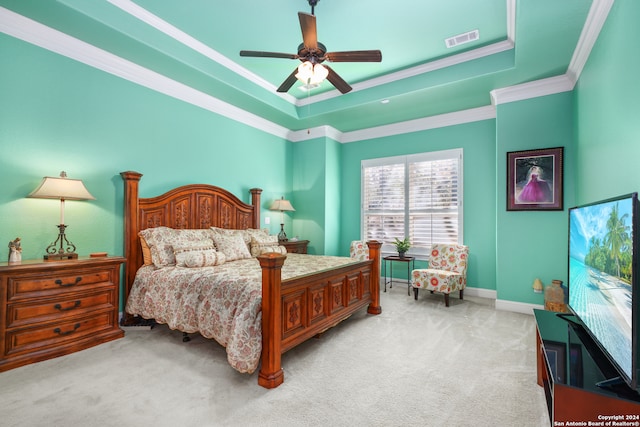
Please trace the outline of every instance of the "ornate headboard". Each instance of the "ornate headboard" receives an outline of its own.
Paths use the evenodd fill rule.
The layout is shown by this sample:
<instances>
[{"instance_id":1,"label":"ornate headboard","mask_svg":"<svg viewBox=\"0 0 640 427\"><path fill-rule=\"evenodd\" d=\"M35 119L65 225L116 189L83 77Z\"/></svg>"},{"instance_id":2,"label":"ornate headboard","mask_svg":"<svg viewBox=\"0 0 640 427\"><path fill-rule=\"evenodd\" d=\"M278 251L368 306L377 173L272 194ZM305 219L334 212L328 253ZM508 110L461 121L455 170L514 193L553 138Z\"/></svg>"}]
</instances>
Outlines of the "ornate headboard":
<instances>
[{"instance_id":1,"label":"ornate headboard","mask_svg":"<svg viewBox=\"0 0 640 427\"><path fill-rule=\"evenodd\" d=\"M137 271L144 263L138 233L145 228L164 226L180 229L205 229L212 226L230 229L260 228L260 197L262 190L257 188L251 189L251 204L247 204L228 191L215 186L204 184L185 185L171 190L159 196L150 198L139 198L139 183L142 173L127 171L120 174L124 181L124 255L127 260L125 269L124 298L125 302Z\"/></svg>"}]
</instances>

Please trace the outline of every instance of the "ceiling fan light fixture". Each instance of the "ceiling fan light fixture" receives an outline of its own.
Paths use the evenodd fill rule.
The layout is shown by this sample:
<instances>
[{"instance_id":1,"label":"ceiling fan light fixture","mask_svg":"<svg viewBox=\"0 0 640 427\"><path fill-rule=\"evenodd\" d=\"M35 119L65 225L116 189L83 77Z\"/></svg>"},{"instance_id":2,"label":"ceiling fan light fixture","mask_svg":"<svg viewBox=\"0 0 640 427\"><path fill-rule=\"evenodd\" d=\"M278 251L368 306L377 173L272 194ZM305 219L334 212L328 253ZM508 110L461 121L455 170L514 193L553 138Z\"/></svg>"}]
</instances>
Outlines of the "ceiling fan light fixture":
<instances>
[{"instance_id":1,"label":"ceiling fan light fixture","mask_svg":"<svg viewBox=\"0 0 640 427\"><path fill-rule=\"evenodd\" d=\"M305 61L298 66L298 73L294 76L304 84L308 86L318 85L324 81L328 75L328 71L325 67L320 64L313 64L309 61Z\"/></svg>"},{"instance_id":2,"label":"ceiling fan light fixture","mask_svg":"<svg viewBox=\"0 0 640 427\"><path fill-rule=\"evenodd\" d=\"M306 92L307 92L320 86L320 84L303 84L298 87L301 91Z\"/></svg>"}]
</instances>

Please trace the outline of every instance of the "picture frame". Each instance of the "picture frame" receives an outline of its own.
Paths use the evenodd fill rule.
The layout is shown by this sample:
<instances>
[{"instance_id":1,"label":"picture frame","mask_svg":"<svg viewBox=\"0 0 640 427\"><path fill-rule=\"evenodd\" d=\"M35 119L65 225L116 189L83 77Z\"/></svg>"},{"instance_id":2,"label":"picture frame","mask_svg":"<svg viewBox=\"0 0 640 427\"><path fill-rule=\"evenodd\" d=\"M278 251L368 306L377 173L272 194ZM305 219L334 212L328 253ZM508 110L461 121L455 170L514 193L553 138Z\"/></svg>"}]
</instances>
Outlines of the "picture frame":
<instances>
[{"instance_id":1,"label":"picture frame","mask_svg":"<svg viewBox=\"0 0 640 427\"><path fill-rule=\"evenodd\" d=\"M552 148L537 149L522 151L507 152L507 211L526 211L563 210L563 171L564 147L556 147Z\"/></svg>"}]
</instances>

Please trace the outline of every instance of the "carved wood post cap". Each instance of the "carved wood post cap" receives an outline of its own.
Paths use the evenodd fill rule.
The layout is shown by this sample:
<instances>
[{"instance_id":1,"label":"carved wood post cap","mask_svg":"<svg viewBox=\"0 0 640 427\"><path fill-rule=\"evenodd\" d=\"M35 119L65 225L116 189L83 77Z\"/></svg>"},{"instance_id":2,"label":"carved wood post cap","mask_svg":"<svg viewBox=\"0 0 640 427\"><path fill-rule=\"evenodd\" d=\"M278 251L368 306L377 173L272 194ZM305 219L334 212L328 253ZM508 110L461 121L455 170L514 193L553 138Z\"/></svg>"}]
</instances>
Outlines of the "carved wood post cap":
<instances>
[{"instance_id":1,"label":"carved wood post cap","mask_svg":"<svg viewBox=\"0 0 640 427\"><path fill-rule=\"evenodd\" d=\"M269 252L258 256L257 258L259 261L261 267L266 268L281 268L284 263L286 256L282 254L273 252Z\"/></svg>"}]
</instances>

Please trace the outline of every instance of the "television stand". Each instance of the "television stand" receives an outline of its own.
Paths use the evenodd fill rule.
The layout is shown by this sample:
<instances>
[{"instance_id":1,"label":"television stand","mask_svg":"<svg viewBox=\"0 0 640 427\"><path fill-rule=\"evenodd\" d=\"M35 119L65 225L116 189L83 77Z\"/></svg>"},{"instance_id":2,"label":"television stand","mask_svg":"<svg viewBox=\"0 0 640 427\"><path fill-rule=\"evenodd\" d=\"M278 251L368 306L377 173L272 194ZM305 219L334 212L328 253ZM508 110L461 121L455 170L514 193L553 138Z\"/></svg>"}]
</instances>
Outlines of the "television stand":
<instances>
[{"instance_id":1,"label":"television stand","mask_svg":"<svg viewBox=\"0 0 640 427\"><path fill-rule=\"evenodd\" d=\"M635 390L630 389L625 382L617 383L609 381L617 377L617 372L579 323L568 315L558 316L557 313L543 310L534 310L537 328L536 341L537 383L544 388L551 425L557 426L578 425L568 423L600 423L610 421L640 422L640 394ZM602 419L606 416L614 416L618 418ZM604 389L597 384L605 384Z\"/></svg>"}]
</instances>

